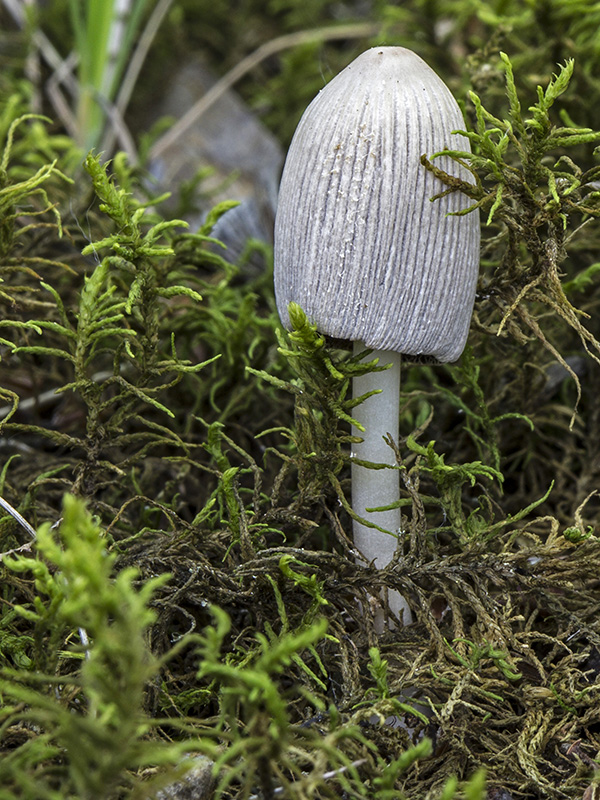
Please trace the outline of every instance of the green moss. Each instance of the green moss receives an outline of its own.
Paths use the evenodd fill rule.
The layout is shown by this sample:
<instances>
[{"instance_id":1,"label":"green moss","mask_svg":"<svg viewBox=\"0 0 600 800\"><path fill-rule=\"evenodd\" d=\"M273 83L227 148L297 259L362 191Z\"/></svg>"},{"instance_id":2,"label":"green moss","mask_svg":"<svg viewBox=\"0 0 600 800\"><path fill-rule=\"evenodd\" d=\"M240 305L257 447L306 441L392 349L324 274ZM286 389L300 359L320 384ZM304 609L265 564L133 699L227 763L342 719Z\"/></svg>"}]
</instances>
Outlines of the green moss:
<instances>
[{"instance_id":1,"label":"green moss","mask_svg":"<svg viewBox=\"0 0 600 800\"><path fill-rule=\"evenodd\" d=\"M454 154L473 171L469 191L483 224L482 270L469 346L456 366L405 365L399 442L393 442L402 486L403 539L394 564L379 572L354 561L349 473L355 400L348 395L352 376L372 368L322 336L298 308L292 309L293 331L281 331L274 309L268 248L264 273L254 278L210 234L228 204L218 206L198 231L161 216L135 170L121 154L108 163L90 153L83 173L72 168L74 145L40 118L26 117L31 90L12 85L1 112L0 265L2 316L0 376L1 495L40 531L34 545L10 513L0 519L3 587L0 620L0 794L7 799L143 798L185 773L189 754L202 754L215 763L216 797L378 798L478 798L502 792L532 800L554 795L579 800L594 780L598 724L598 475L600 431L597 328L598 280L598 100L596 12L576 3L413 2L396 7L377 2L369 19L347 18L382 25L375 41L412 46L432 64L464 102L472 154ZM284 141L313 90L369 42L359 39L297 49L263 64L240 88L264 110ZM246 3L247 16L226 14L214 4L186 37L209 39L216 59L226 51L231 62L273 36L331 22L338 5L285 3L269 9ZM412 608L414 625L376 634L372 604L384 586L402 593ZM181 4L167 24L162 44L192 18L189 4ZM394 715L398 727L378 722Z\"/></svg>"}]
</instances>

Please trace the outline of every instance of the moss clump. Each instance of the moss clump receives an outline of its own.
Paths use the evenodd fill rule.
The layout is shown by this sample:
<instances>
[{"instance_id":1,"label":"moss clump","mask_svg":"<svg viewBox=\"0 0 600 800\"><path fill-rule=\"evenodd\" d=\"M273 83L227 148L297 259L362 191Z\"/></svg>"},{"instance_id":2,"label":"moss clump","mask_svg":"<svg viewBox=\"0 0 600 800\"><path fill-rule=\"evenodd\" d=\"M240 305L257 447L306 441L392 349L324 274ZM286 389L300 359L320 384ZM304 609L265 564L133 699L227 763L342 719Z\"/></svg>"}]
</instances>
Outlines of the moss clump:
<instances>
[{"instance_id":1,"label":"moss clump","mask_svg":"<svg viewBox=\"0 0 600 800\"><path fill-rule=\"evenodd\" d=\"M210 235L225 206L217 207L197 232L160 215L127 158L86 156L84 173L73 170L73 144L27 113L27 92L14 92L0 117L0 302L3 308L0 347L0 495L8 504L0 521L3 590L0 618L0 795L5 799L146 798L183 776L198 755L213 763L213 797L368 798L580 798L594 785L600 741L598 591L600 552L598 535L598 298L597 81L594 76L595 28L580 24L576 4L505 5L417 3L375 9L388 43L410 45L447 76L464 103L473 154L455 153L473 172L468 190L485 226L482 269L470 346L454 366L406 365L400 440L392 443L402 484L403 531L395 560L383 571L357 563L350 535L351 377L367 366L321 336L295 308L293 332L281 332L274 309L267 247L263 274L252 278ZM385 585L408 599L415 624L376 635L372 603ZM306 24L305 10L284 2L268 24L285 32ZM306 76L315 60L289 56L278 74ZM39 530L35 543L10 512L11 505ZM335 59L350 58L354 43L337 47Z\"/></svg>"}]
</instances>

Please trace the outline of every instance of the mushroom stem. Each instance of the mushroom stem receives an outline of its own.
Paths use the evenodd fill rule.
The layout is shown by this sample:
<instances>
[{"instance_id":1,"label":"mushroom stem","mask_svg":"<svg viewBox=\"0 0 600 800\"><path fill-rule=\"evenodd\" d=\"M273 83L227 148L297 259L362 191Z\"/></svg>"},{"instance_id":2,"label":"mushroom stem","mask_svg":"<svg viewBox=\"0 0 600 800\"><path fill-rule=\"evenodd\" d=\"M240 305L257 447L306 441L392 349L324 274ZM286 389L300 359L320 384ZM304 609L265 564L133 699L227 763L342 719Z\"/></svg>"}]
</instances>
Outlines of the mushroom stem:
<instances>
[{"instance_id":1,"label":"mushroom stem","mask_svg":"<svg viewBox=\"0 0 600 800\"><path fill-rule=\"evenodd\" d=\"M380 390L379 394L370 397L354 409L354 418L364 426L363 441L353 445L353 453L359 460L396 465L394 453L382 437L389 435L397 442L399 433L399 414L401 355L393 351L377 350L370 356L379 358L379 365L392 364L386 371L374 372L353 378L353 394L355 398L374 390ZM371 469L352 463L352 507L357 514L366 520L395 533L401 532L401 511L399 507L385 511L369 512L365 509L390 505L400 498L399 472L393 469ZM385 567L393 557L397 546L396 537L369 527L355 520L353 524L354 543L359 551L379 569ZM390 590L388 594L389 607L406 625L412 621L410 610L404 598L396 591ZM362 342L354 342L354 353L358 354L366 349Z\"/></svg>"}]
</instances>

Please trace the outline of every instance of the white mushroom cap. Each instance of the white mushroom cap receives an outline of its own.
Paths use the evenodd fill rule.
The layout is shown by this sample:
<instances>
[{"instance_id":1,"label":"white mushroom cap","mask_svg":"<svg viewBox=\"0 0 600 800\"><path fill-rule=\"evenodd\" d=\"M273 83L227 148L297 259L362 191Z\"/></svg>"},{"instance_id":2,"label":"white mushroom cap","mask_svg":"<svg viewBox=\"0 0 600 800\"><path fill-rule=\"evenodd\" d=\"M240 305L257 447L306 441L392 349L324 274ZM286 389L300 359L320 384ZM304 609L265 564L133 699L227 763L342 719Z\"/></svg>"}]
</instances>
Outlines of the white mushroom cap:
<instances>
[{"instance_id":1,"label":"white mushroom cap","mask_svg":"<svg viewBox=\"0 0 600 800\"><path fill-rule=\"evenodd\" d=\"M322 90L305 111L292 140L282 176L275 226L275 288L278 311L284 325L289 328L288 303L297 302L320 331L334 338L364 342L367 347L415 356L432 356L441 361L455 361L464 350L473 308L479 261L479 218L476 212L460 218L448 214L468 207L469 199L458 191L431 203L430 197L447 188L420 164L420 157L446 148L468 150L468 140L450 132L465 127L461 112L452 94L435 72L416 54L402 47L375 47L360 55ZM447 157L440 157L435 165L467 181L470 173Z\"/></svg>"}]
</instances>

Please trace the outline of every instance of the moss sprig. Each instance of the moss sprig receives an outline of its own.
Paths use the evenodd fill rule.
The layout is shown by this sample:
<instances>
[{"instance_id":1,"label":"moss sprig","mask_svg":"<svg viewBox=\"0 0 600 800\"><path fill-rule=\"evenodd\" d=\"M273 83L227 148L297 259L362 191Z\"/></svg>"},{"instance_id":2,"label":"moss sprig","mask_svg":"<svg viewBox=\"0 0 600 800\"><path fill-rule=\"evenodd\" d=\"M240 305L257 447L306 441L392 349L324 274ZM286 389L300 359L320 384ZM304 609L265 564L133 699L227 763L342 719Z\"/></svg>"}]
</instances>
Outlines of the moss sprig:
<instances>
[{"instance_id":1,"label":"moss sprig","mask_svg":"<svg viewBox=\"0 0 600 800\"><path fill-rule=\"evenodd\" d=\"M581 322L589 315L572 305L562 284L562 264L568 261L570 247L584 225L600 216L600 196L595 185L600 168L583 169L567 154L568 150L592 144L600 139L600 133L571 123L558 125L551 119L555 103L568 89L574 70L574 60L568 60L544 88L538 86L537 101L529 107L530 116L524 116L510 58L501 52L508 111L506 119L489 112L476 92L468 93L474 109L474 128L461 133L470 141L473 152L449 150L443 152L469 169L475 183L454 178L436 167L433 162L440 153L421 159L423 165L449 187L448 191L461 190L475 201L465 214L481 209L487 214L486 224L497 229L496 234L484 242L484 253L488 250L495 266L493 273L483 273L478 291L476 318L485 330L499 336L506 330L522 344L531 335L538 339L564 367L575 381L580 402L581 390L579 380L560 350L543 331L541 309L550 309L576 331L585 350L593 359L600 362L600 344L590 329ZM591 273L587 267L579 280L590 280Z\"/></svg>"},{"instance_id":2,"label":"moss sprig","mask_svg":"<svg viewBox=\"0 0 600 800\"><path fill-rule=\"evenodd\" d=\"M370 370L381 370L374 360L365 362L344 352L326 346L325 338L320 335L297 304L291 302L289 310L293 330L288 333L279 332L279 353L285 357L295 376L290 382L263 371L247 370L272 385L293 395L295 399L295 428L280 432L294 444L294 455L281 454L291 470L294 466L298 471L301 497L318 496L328 487L333 486L339 491L337 476L349 457L344 446L354 440L347 427L352 424L362 428L351 416L351 409L366 397L356 398L348 397L352 377Z\"/></svg>"},{"instance_id":3,"label":"moss sprig","mask_svg":"<svg viewBox=\"0 0 600 800\"><path fill-rule=\"evenodd\" d=\"M0 777L5 798L34 797L46 800L56 796L56 780L60 781L60 797L93 797L107 800L126 788L130 793L139 781L135 774L140 767L182 763L185 755L181 744L167 743L151 732L157 727L144 711L146 684L157 675L160 664L149 651L146 634L156 615L148 606L157 589L169 578L163 575L136 587L137 571L129 568L114 575L115 557L107 552L104 534L77 498L65 496L62 521L58 533L48 524L39 529L36 542L37 556L18 556L4 561L10 570L34 578L36 593L30 606L19 606L15 611L34 626L40 645L37 656L30 651L36 669L1 669L0 686L5 701L0 715L4 732L33 724L39 735L18 743L0 759ZM184 750L196 749L189 739ZM77 630L86 632L78 644Z\"/></svg>"},{"instance_id":4,"label":"moss sprig","mask_svg":"<svg viewBox=\"0 0 600 800\"><path fill-rule=\"evenodd\" d=\"M62 220L56 205L49 198L47 186L60 181L69 184L73 181L58 168L58 155L26 174L17 175L10 164L17 134L31 121L50 122L47 118L40 115L28 113L11 120L12 105L8 103L0 120L0 128L8 124L2 147L0 162L0 281L4 282L6 277L15 272L24 272L36 276L35 267L47 264L64 267L60 261L30 255L21 251L20 243L34 231L54 226L58 236L62 237ZM6 287L0 291L0 299L14 305L19 294L19 287ZM33 220L25 224L21 221L23 217ZM22 134L26 140L32 138L26 134Z\"/></svg>"},{"instance_id":5,"label":"moss sprig","mask_svg":"<svg viewBox=\"0 0 600 800\"><path fill-rule=\"evenodd\" d=\"M471 346L467 345L459 362L446 368L454 380L456 388L452 390L440 383L433 374L433 370L429 370L434 387L447 398L450 403L458 408L465 416L464 428L473 441L482 460L494 469L496 477L501 484L504 478L501 472L501 458L498 427L500 423L510 420L520 420L533 431L534 425L530 418L523 414L515 411L493 414L479 380L482 367L477 361ZM470 393L475 403L469 403L462 399L461 393Z\"/></svg>"}]
</instances>

